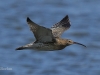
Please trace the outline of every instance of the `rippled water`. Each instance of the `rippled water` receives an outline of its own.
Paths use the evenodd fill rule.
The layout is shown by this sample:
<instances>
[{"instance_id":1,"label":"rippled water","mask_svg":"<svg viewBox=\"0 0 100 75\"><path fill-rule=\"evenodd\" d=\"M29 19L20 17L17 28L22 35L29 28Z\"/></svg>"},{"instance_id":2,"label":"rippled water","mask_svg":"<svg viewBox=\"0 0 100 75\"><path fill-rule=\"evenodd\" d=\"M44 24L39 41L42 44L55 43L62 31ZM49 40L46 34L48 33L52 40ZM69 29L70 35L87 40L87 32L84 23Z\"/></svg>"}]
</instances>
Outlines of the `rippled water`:
<instances>
[{"instance_id":1,"label":"rippled water","mask_svg":"<svg viewBox=\"0 0 100 75\"><path fill-rule=\"evenodd\" d=\"M33 1L33 0L6 0L0 0L0 75L100 75L100 0L77 0L73 1L69 0L40 0L42 1L37 0ZM44 52L46 51L41 52L32 50L16 51L15 50L16 47L29 43L35 40L33 35L30 31L28 26L26 22L26 18L29 17L35 22L38 24L45 26L49 28L54 24L61 20L66 14L68 14L71 22L71 28L63 34L62 38L68 38L81 43L86 44L87 48L77 45L72 45L60 51L52 51ZM2 70L2 68L7 68L7 67L11 69L13 70Z\"/></svg>"}]
</instances>

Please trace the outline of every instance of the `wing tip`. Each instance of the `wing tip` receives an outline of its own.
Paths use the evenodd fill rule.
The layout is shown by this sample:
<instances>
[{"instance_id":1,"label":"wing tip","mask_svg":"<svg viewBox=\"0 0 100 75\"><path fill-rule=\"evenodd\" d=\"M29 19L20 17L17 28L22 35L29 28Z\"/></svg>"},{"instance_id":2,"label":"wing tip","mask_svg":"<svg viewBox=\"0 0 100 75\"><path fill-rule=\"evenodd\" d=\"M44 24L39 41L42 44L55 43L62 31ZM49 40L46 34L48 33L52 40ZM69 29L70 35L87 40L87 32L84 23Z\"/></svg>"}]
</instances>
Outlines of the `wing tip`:
<instances>
[{"instance_id":1,"label":"wing tip","mask_svg":"<svg viewBox=\"0 0 100 75\"><path fill-rule=\"evenodd\" d=\"M68 18L68 15L64 16Z\"/></svg>"},{"instance_id":2,"label":"wing tip","mask_svg":"<svg viewBox=\"0 0 100 75\"><path fill-rule=\"evenodd\" d=\"M60 21L66 21L67 20L68 21L69 20L69 16L67 15Z\"/></svg>"},{"instance_id":3,"label":"wing tip","mask_svg":"<svg viewBox=\"0 0 100 75\"><path fill-rule=\"evenodd\" d=\"M28 22L31 21L29 17L28 16L26 21Z\"/></svg>"}]
</instances>

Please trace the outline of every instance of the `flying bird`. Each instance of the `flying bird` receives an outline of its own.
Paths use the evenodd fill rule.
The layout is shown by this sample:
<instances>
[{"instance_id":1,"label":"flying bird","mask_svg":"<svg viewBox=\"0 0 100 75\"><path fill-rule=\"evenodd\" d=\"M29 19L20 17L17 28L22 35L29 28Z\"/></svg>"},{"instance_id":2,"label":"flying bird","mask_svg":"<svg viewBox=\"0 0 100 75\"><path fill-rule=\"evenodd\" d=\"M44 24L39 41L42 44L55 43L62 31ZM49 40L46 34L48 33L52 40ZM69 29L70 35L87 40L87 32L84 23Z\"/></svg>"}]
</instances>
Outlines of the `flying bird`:
<instances>
[{"instance_id":1,"label":"flying bird","mask_svg":"<svg viewBox=\"0 0 100 75\"><path fill-rule=\"evenodd\" d=\"M48 51L61 50L65 48L67 46L74 44L82 45L82 46L86 47L86 46L80 43L76 42L73 41L69 39L65 39L61 38L62 33L70 28L71 25L69 19L68 15L66 15L61 21L55 24L50 28L48 28L41 26L37 24L31 20L29 19L31 18L27 17L27 22L29 26L31 31L32 31L34 35L36 40L33 42L29 44L16 48L16 50L32 49L34 50L43 51Z\"/></svg>"}]
</instances>

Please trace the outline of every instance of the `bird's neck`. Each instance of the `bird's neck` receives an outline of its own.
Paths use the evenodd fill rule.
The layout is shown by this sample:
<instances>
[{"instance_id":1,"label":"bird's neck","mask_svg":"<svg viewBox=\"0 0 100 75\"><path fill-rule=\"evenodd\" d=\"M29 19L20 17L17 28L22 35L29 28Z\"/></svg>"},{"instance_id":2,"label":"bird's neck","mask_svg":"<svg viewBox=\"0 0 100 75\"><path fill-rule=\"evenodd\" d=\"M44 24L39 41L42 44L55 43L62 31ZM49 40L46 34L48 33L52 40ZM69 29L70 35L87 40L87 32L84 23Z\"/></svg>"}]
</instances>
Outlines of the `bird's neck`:
<instances>
[{"instance_id":1,"label":"bird's neck","mask_svg":"<svg viewBox=\"0 0 100 75\"><path fill-rule=\"evenodd\" d=\"M60 45L66 45L64 46L68 45L68 41L67 43L68 40L67 39L57 38L56 39L57 43Z\"/></svg>"}]
</instances>

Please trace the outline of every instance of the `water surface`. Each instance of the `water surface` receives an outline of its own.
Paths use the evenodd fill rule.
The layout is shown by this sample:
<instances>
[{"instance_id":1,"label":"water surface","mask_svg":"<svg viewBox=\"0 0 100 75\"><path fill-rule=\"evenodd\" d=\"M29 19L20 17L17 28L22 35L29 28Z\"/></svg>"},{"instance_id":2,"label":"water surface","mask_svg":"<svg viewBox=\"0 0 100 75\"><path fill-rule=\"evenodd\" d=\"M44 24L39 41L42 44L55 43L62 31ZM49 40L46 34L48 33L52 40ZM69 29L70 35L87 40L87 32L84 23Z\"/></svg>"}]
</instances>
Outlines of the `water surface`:
<instances>
[{"instance_id":1,"label":"water surface","mask_svg":"<svg viewBox=\"0 0 100 75\"><path fill-rule=\"evenodd\" d=\"M100 75L100 9L100 0L94 0L96 1L90 0L77 0L73 1L69 0L61 0L63 1L57 0L40 0L42 1L36 0L37 1L29 0L8 0L10 1L4 0L0 0L0 67L7 68L12 68L12 70L0 70L0 75ZM35 40L35 39L26 22L26 18L29 17L35 22L38 24L42 25L49 28L54 24L61 20L66 14L68 14L71 22L71 28L62 35L63 38L67 38L84 44L88 47L87 48L77 45L72 45L60 51L54 51L42 52L31 50L19 51L15 51L15 48L26 44L31 42Z\"/></svg>"}]
</instances>

